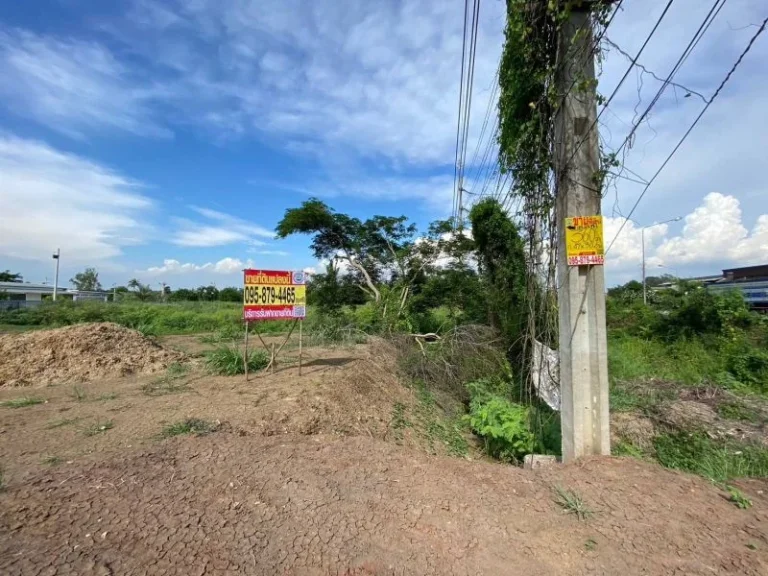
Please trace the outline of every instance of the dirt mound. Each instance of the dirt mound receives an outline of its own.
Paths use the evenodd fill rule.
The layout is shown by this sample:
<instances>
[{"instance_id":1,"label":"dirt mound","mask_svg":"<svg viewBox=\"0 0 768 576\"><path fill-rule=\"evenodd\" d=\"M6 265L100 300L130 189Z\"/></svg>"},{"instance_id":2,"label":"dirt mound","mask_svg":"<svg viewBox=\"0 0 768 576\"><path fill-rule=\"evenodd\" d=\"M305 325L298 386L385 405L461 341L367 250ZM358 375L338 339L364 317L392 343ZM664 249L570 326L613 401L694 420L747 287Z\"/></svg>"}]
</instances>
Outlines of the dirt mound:
<instances>
[{"instance_id":1,"label":"dirt mound","mask_svg":"<svg viewBox=\"0 0 768 576\"><path fill-rule=\"evenodd\" d=\"M163 371L170 363L183 359L182 353L165 349L136 331L111 323L92 323L47 330L0 336L0 387L17 386L43 386L73 381L85 382L101 378L119 377L135 374L147 374Z\"/></svg>"},{"instance_id":2,"label":"dirt mound","mask_svg":"<svg viewBox=\"0 0 768 576\"><path fill-rule=\"evenodd\" d=\"M206 437L164 442L148 450L124 452L104 462L77 464L10 481L0 498L0 572L9 576L32 574L153 574L440 575L445 574L608 575L763 575L768 573L768 520L765 495L750 493L755 507L740 511L709 483L631 459L592 459L535 473L501 465L427 456L372 439L319 436L240 437L219 432ZM557 505L554 487L570 490L582 498L590 513L580 520Z\"/></svg>"}]
</instances>

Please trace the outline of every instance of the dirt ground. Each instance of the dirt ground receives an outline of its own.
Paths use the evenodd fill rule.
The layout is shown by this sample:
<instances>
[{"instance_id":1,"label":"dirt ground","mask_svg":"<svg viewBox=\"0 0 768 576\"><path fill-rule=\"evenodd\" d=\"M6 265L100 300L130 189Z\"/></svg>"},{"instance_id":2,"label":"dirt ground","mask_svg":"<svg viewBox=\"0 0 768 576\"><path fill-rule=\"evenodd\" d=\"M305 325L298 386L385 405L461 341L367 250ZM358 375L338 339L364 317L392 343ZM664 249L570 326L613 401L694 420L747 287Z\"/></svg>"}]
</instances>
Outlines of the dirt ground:
<instances>
[{"instance_id":1,"label":"dirt ground","mask_svg":"<svg viewBox=\"0 0 768 576\"><path fill-rule=\"evenodd\" d=\"M31 393L45 402L20 408L0 408L0 463L6 488L0 492L0 575L232 574L361 575L491 574L564 575L601 574L768 574L768 484L754 480L737 484L753 500L753 507L742 511L727 501L722 491L703 480L632 459L600 458L534 472L480 460L429 454L415 422L404 425L402 415L419 412L418 395L398 382L394 363L378 341L366 345L307 349L303 377L293 365L245 382L243 377L210 377L199 364L180 374L129 377L41 388L0 390L0 402ZM216 422L218 431L206 436L161 437L164 426L192 417ZM556 488L567 489L582 498L589 514L582 520L558 507ZM177 337L164 343L194 353L201 351L198 339Z\"/></svg>"}]
</instances>

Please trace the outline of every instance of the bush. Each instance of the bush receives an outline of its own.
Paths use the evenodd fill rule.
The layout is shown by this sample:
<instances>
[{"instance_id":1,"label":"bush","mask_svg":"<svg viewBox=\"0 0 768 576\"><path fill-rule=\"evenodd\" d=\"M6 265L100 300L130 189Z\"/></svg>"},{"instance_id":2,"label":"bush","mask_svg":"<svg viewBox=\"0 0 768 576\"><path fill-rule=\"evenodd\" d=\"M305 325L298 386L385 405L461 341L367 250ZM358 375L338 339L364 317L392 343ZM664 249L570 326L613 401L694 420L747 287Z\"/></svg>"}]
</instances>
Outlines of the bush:
<instances>
[{"instance_id":1,"label":"bush","mask_svg":"<svg viewBox=\"0 0 768 576\"><path fill-rule=\"evenodd\" d=\"M532 452L535 445L535 438L531 428L531 412L529 407L513 403L499 396L485 396L472 400L470 404L470 411L467 419L473 431L484 440L486 452L492 456L503 461L514 462L520 461L523 456Z\"/></svg>"},{"instance_id":2,"label":"bush","mask_svg":"<svg viewBox=\"0 0 768 576\"><path fill-rule=\"evenodd\" d=\"M690 433L680 432L675 434L666 434L656 437L654 444L657 458L661 464L667 467L695 473L717 482L725 482L733 478L746 477L768 477L768 449L755 444L713 440L703 433Z\"/></svg>"},{"instance_id":3,"label":"bush","mask_svg":"<svg viewBox=\"0 0 768 576\"><path fill-rule=\"evenodd\" d=\"M242 353L238 348L232 347L222 347L208 353L206 363L213 374L229 376L244 374L245 370L244 358ZM251 350L248 355L248 366L249 372L254 372L265 368L269 362L269 358L266 352L262 350Z\"/></svg>"}]
</instances>

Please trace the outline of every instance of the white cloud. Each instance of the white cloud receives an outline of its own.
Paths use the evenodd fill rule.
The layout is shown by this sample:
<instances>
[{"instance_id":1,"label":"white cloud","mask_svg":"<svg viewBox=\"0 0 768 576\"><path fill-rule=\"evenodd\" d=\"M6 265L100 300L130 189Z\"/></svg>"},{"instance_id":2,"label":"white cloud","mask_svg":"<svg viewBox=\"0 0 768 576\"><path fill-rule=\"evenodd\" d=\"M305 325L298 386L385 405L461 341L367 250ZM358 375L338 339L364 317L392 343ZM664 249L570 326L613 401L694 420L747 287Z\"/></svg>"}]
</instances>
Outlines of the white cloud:
<instances>
[{"instance_id":1,"label":"white cloud","mask_svg":"<svg viewBox=\"0 0 768 576\"><path fill-rule=\"evenodd\" d=\"M678 235L668 236L670 225L664 224L645 229L646 261L649 270L660 267L678 270L682 276L685 269L715 272L727 266L756 264L768 261L768 214L759 215L755 225L750 232L743 223L743 216L739 201L733 196L713 192L704 197L701 205L685 217L682 232ZM616 275L632 270L639 271L642 259L641 227L629 220L606 256L606 269ZM604 234L607 249L624 219L606 217Z\"/></svg>"},{"instance_id":2,"label":"white cloud","mask_svg":"<svg viewBox=\"0 0 768 576\"><path fill-rule=\"evenodd\" d=\"M151 276L181 275L199 272L210 272L225 275L232 274L254 266L254 262L250 259L245 261L236 258L226 257L214 263L211 262L200 265L192 263L182 263L174 259L165 259L162 266L158 266L150 267L145 270L137 270L137 273L142 273Z\"/></svg>"},{"instance_id":3,"label":"white cloud","mask_svg":"<svg viewBox=\"0 0 768 576\"><path fill-rule=\"evenodd\" d=\"M275 233L260 226L212 209L191 206L192 210L209 220L214 221L205 223L196 222L186 219L178 219L179 229L174 232L169 241L175 245L189 247L212 247L239 243L262 247L265 243L254 238L254 236L269 238L274 238Z\"/></svg>"},{"instance_id":4,"label":"white cloud","mask_svg":"<svg viewBox=\"0 0 768 576\"><path fill-rule=\"evenodd\" d=\"M127 67L119 62L108 49L94 42L48 37L21 30L0 29L0 94L14 111L44 124L52 129L77 137L82 136L82 131L97 128L118 129L146 136L170 136L171 132L151 120L148 105L151 100L166 97L159 88L139 84Z\"/></svg>"},{"instance_id":5,"label":"white cloud","mask_svg":"<svg viewBox=\"0 0 768 576\"><path fill-rule=\"evenodd\" d=\"M49 262L55 248L62 248L62 261L68 263L95 263L121 254L122 247L141 243L151 230L145 223L146 213L152 206L151 201L140 193L140 184L108 168L78 156L61 152L44 143L0 133L0 254L8 257Z\"/></svg>"},{"instance_id":6,"label":"white cloud","mask_svg":"<svg viewBox=\"0 0 768 576\"><path fill-rule=\"evenodd\" d=\"M269 249L263 250L258 249L256 250L250 250L250 252L261 255L282 256L290 256L290 252L279 250L273 250Z\"/></svg>"}]
</instances>

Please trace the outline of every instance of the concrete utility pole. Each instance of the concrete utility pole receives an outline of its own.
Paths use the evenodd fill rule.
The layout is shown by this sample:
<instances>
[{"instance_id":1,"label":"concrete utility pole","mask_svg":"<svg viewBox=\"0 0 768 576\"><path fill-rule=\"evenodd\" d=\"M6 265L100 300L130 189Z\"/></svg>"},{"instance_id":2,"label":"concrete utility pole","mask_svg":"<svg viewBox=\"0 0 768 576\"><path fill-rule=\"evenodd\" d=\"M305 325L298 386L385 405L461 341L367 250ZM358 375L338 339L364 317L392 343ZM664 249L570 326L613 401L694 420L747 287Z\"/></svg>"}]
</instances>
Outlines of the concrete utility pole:
<instances>
[{"instance_id":1,"label":"concrete utility pole","mask_svg":"<svg viewBox=\"0 0 768 576\"><path fill-rule=\"evenodd\" d=\"M56 260L55 273L55 277L52 297L53 301L56 301L57 297L58 284L59 278L59 271L60 253L60 249L57 248L57 252L51 257Z\"/></svg>"},{"instance_id":2,"label":"concrete utility pole","mask_svg":"<svg viewBox=\"0 0 768 576\"><path fill-rule=\"evenodd\" d=\"M555 167L557 178L556 218L558 234L557 264L559 320L559 357L561 398L562 454L564 463L591 454L610 455L609 404L604 269L599 265L569 266L567 262L565 235L565 217L601 215L601 192L593 189L594 176L599 168L595 75L593 47L594 43L588 1L580 8L574 7L568 21L563 24L560 34L558 62L563 62L556 78L559 94L567 94L555 122ZM586 89L579 88L591 82Z\"/></svg>"}]
</instances>

